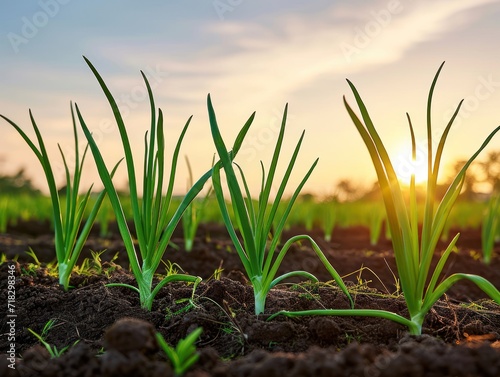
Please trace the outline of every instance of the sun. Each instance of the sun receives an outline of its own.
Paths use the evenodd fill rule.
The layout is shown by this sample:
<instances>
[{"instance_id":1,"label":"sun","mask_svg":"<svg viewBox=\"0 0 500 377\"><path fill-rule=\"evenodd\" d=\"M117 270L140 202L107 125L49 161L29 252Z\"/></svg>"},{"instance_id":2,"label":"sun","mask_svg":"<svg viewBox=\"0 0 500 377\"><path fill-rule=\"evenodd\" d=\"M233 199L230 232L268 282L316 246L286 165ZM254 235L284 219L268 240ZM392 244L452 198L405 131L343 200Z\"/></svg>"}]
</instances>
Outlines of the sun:
<instances>
[{"instance_id":1,"label":"sun","mask_svg":"<svg viewBox=\"0 0 500 377\"><path fill-rule=\"evenodd\" d=\"M401 183L405 185L409 185L413 174L415 175L415 182L418 186L424 184L427 180L427 158L426 153L422 150L417 149L416 154L416 158L412 160L412 153L411 148L403 148L400 153L396 155L396 159L394 163L394 168Z\"/></svg>"}]
</instances>

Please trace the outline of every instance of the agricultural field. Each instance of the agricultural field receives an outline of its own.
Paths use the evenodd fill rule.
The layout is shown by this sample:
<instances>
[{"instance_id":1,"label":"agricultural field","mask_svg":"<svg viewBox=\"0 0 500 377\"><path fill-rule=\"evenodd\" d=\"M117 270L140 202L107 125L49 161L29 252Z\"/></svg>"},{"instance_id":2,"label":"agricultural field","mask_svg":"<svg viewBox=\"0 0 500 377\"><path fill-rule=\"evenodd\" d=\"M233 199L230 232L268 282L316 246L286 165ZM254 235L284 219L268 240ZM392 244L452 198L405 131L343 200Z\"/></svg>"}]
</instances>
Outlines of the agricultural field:
<instances>
[{"instance_id":1,"label":"agricultural field","mask_svg":"<svg viewBox=\"0 0 500 377\"><path fill-rule=\"evenodd\" d=\"M145 346L141 331L159 330L171 344L175 344L195 327L203 327L203 332L196 346L202 357L187 375L196 375L202 371L232 375L243 369L258 365L264 373L285 362L290 370L309 367L308 359L317 367L327 358L329 350L338 354L329 367L354 372L359 368L376 370L388 367L403 357L414 363L429 363L424 349L440 352L443 366L456 358L472 357L479 350L492 361L499 355L491 349L498 340L500 313L498 306L471 284L457 284L434 307L427 317L422 331L428 338L409 337L404 326L383 319L356 317L333 317L313 316L290 320L281 317L269 322L265 318L281 310L301 310L321 308L348 308L348 302L341 294L309 245L305 242L294 246L283 261L277 273L304 269L315 275L322 283L313 283L295 278L278 285L269 294L265 313L255 317L252 290L236 251L216 210L217 203L211 199L203 210L192 244L192 249L187 252L182 223L175 231L157 273L156 281L176 269L204 279L196 289L184 283L172 283L165 286L156 298L151 311L141 309L137 293L125 288L106 288L109 283L135 283L129 269L128 259L113 216L97 220L71 276L70 289L66 292L59 286L51 221L43 214L46 210L28 214L9 206L12 211L0 236L2 282L10 265L15 265L18 276L16 304L20 327L42 333L46 323L55 322L43 339L58 350L71 346L62 356L53 360L36 337L26 330L18 336L19 351L34 376L50 364L60 369L71 359L98 355L111 340L103 338L106 330L122 317L136 318L150 323L131 323L135 344ZM378 202L334 203L299 202L291 213L289 225L282 235L283 239L304 233L312 236L345 281L359 308L380 308L407 315L391 245L383 224L374 227L370 216L381 207ZM479 274L498 286L500 282L499 243L495 244L491 264L484 264L481 243L481 223L486 205L481 203L458 202L449 220L449 235L461 234L446 271L447 275L465 271ZM12 197L0 200L29 209L50 208L50 199L46 197ZM325 220L319 215L327 206L337 219L327 241L325 235ZM144 356L135 368L153 368L153 362ZM445 248L446 240L441 240L437 248L438 252ZM305 211L316 214L310 219L301 216ZM129 353L146 351L141 348Z\"/></svg>"},{"instance_id":2,"label":"agricultural field","mask_svg":"<svg viewBox=\"0 0 500 377\"><path fill-rule=\"evenodd\" d=\"M92 63L85 58L113 110L125 158L113 166L107 165L77 105L72 106L76 156L73 167L61 152L66 174L65 188L58 190L41 131L32 118L34 137L7 117L2 120L13 126L38 158L48 182L48 197L31 190L0 193L0 265L4 318L0 348L7 350L0 364L0 375L11 376L322 376L500 376L500 225L500 197L492 193L471 201L463 194L466 170L500 128L495 129L443 190L437 179L442 151L455 114L434 148L429 148L427 182L416 185L414 174L408 185L400 182L357 89L349 82L361 119L345 100L345 107L370 153L378 178L378 189L356 200L322 199L301 192L316 164L316 159L296 186L288 188L304 135L299 138L291 156L283 156L281 148L288 141L285 130L288 106L284 110L272 160L261 162L262 182L259 192L251 193L244 170L237 164L238 153L255 116L251 115L232 142L223 139L209 94L207 101L210 129L217 154L211 168L196 180L190 173L190 187L184 196L172 195L180 146L191 119L184 126L170 161L166 156L162 112L157 112L148 79L143 75L151 104L151 126L144 139L145 151L140 157L132 153L125 125L113 95ZM104 188L101 192L80 191L84 157L95 163ZM116 189L113 177L117 168L126 169L129 178L126 192ZM78 138L82 131L89 147L81 151ZM416 150L412 123L408 116L413 154ZM435 77L429 93L430 102L442 65ZM278 158L286 161L285 171L278 170ZM135 171L138 165L143 166L143 177Z\"/></svg>"}]
</instances>

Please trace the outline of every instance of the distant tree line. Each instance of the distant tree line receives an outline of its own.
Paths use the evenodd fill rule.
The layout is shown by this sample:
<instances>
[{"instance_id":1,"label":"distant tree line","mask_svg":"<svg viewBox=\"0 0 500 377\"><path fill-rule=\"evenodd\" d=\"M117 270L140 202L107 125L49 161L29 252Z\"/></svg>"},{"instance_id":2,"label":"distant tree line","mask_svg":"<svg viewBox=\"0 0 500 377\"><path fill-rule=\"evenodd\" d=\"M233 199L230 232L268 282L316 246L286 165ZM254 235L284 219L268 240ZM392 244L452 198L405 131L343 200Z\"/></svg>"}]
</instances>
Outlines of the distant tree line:
<instances>
[{"instance_id":1,"label":"distant tree line","mask_svg":"<svg viewBox=\"0 0 500 377\"><path fill-rule=\"evenodd\" d=\"M461 200L480 200L489 195L495 193L500 193L500 151L490 151L483 160L477 161L472 164L467 171L461 195ZM376 182L367 189L347 178L338 181L334 187L331 199L342 201L368 200L381 199L378 183ZM444 182L438 186L437 194L439 198L443 196L454 178L466 163L466 160L457 160L452 164L450 174ZM484 189L478 190L479 186L486 187L486 194Z\"/></svg>"},{"instance_id":2,"label":"distant tree line","mask_svg":"<svg viewBox=\"0 0 500 377\"><path fill-rule=\"evenodd\" d=\"M461 196L463 200L475 200L479 199L483 196L478 189L479 185L487 186L490 193L500 193L500 151L490 151L483 160L476 161L469 168L467 172ZM330 199L341 201L353 201L363 199L368 200L381 198L377 181L367 189L347 178L337 181ZM16 173L10 174L0 173L0 193L5 194L41 194L40 190L34 186L31 179L27 176L24 168L20 168ZM458 160L452 164L450 175L446 181L438 187L438 196L444 195L451 181L465 164L466 160ZM303 200L309 196L313 199L311 194L303 194ZM65 192L63 187L61 192Z\"/></svg>"},{"instance_id":3,"label":"distant tree line","mask_svg":"<svg viewBox=\"0 0 500 377\"><path fill-rule=\"evenodd\" d=\"M37 195L41 193L33 184L31 179L27 176L24 168L20 168L16 173L12 174L8 174L0 173L0 193L5 194L30 194Z\"/></svg>"}]
</instances>

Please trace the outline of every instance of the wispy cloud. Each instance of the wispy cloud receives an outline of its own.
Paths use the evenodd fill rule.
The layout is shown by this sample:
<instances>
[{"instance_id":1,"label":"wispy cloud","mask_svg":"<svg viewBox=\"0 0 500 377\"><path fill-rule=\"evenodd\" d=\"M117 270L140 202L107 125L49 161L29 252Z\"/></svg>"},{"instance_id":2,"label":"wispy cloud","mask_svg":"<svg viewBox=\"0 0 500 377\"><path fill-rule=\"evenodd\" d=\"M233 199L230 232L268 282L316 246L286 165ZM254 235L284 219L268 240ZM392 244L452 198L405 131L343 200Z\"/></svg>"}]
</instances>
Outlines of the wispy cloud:
<instances>
[{"instance_id":1,"label":"wispy cloud","mask_svg":"<svg viewBox=\"0 0 500 377\"><path fill-rule=\"evenodd\" d=\"M340 96L334 112L330 99L339 94L335 84L356 73L382 72L384 68L398 70L396 63L411 55L423 59L436 59L426 51L431 40L439 47L458 43L455 36L479 18L491 21L490 14L494 0L378 1L313 1L309 2L282 0L270 3L262 0L246 3L221 21L210 6L190 9L196 2L153 6L140 4L121 8L117 19L110 20L103 11L93 30L84 21L96 8L76 2L45 28L18 55L11 53L3 55L1 64L6 67L0 78L0 85L7 89L0 93L3 112L15 119L27 119L27 108L32 106L52 140L64 143L62 132L69 128L69 100L78 101L89 122L98 128L101 121L112 116L97 83L81 58L82 53L92 60L118 99L139 95L143 84L138 70L160 70L162 81L154 88L158 105L164 108L170 126L181 127L188 116L195 113L193 128L203 123L192 137L195 153L211 155L213 148L207 141L205 95L212 92L218 113L235 126L227 130L236 132L240 121L253 110L259 110L258 127L263 124L262 115L279 118L284 103L290 101L301 129L311 124L316 125L308 134L308 140L316 147L310 152L313 158L325 141L324 134L331 131L331 113L335 114L336 132L350 132L343 128ZM332 147L330 140L318 171L329 179L334 158L327 155L334 149L346 156L351 150L348 142L339 142ZM126 124L145 124L138 117L148 113L147 101L138 100ZM481 67L487 77L494 70L497 52L486 53L492 62ZM454 45L449 51L460 58L463 52ZM483 36L475 32L471 40L481 43ZM142 128L136 126L138 144L142 141ZM15 155L15 148L9 145L5 153ZM5 140L20 139L9 132ZM465 53L458 69L465 67ZM350 165L344 174L351 174L353 170ZM114 148L110 136L105 142ZM346 46L353 48L347 57ZM384 82L389 83L391 78L384 76ZM189 19L173 17L181 14ZM27 157L16 155L17 161ZM364 81L368 87L373 83Z\"/></svg>"},{"instance_id":2,"label":"wispy cloud","mask_svg":"<svg viewBox=\"0 0 500 377\"><path fill-rule=\"evenodd\" d=\"M285 15L273 19L271 24L268 20L210 22L203 25L205 32L211 34L210 40L220 42L207 47L202 45L195 51L190 51L177 58L163 51L138 46L141 58L153 62L160 62L163 68L171 74L170 82L173 92L187 101L197 101L209 91L223 92L230 97L237 97L254 103L258 100L265 101L277 95L285 97L302 86L320 78L326 74L334 78L397 61L408 51L427 41L437 38L444 33L450 33L481 14L493 0L459 0L455 1L395 2L371 2L365 6L345 4L335 5L319 13L305 17ZM106 55L129 65L134 65L127 48L115 42L112 46L106 45ZM349 45L353 49L351 55L346 56L346 49ZM390 3L398 3L391 14Z\"/></svg>"}]
</instances>

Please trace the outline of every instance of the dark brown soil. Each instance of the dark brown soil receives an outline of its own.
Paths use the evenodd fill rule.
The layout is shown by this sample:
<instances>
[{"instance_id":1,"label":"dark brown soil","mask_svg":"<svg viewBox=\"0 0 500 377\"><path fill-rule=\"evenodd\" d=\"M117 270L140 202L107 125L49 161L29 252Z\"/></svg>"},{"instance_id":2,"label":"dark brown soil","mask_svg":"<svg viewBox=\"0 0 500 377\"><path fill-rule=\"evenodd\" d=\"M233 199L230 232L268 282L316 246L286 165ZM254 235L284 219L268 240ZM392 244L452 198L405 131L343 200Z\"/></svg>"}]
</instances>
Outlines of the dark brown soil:
<instances>
[{"instance_id":1,"label":"dark brown soil","mask_svg":"<svg viewBox=\"0 0 500 377\"><path fill-rule=\"evenodd\" d=\"M174 345L197 327L203 327L203 332L197 345L201 357L186 376L500 376L500 308L485 298L485 294L468 283L460 283L437 303L426 318L423 337L411 337L403 326L382 319L353 317L306 317L290 319L281 316L266 322L269 315L280 310L303 310L317 308L348 308L348 300L334 285L305 283L280 285L269 293L265 315L254 316L253 291L242 273L242 266L223 227L214 225L201 226L193 252L186 253L179 232L172 238L177 248L169 246L164 258L180 265L186 272L205 278L193 294L193 287L182 283L169 284L160 291L150 312L140 308L138 294L126 288L106 287L109 282L135 283L127 268L127 258L119 237L101 238L92 236L82 257L89 256L89 250L107 250L101 257L107 262L118 252L117 262L122 268L108 268L109 276L73 276L70 284L75 287L67 292L61 290L55 277L49 276L44 268L28 272L28 263L33 261L24 253L30 246L43 263L54 259L53 241L47 228L35 229L33 224L26 229L19 227L0 236L0 251L10 259L19 254L16 270L16 354L16 370L10 370L5 356L10 346L4 334L0 340L0 376L170 376L174 372L154 340L154 331L160 331L169 343ZM331 243L322 242L319 233L313 235L331 262L346 279L355 293L356 307L385 309L407 316L404 300L397 291L397 277L390 241L382 240L376 247L370 246L368 231L362 228L335 229ZM445 273L462 272L480 274L500 288L499 247L490 267L483 265L477 258L480 251L479 231L465 230L458 244L458 252L451 256ZM307 270L324 282L332 280L309 246L305 243L292 248L279 271ZM27 328L39 333L51 318L57 321L45 339L59 349L71 346L61 357L53 359ZM0 265L1 301L6 303L7 267L15 262L9 261ZM0 324L0 333L7 334L9 330L6 319ZM213 273L221 265L223 269L221 276L214 279ZM6 318L6 304L1 304L0 313ZM285 237L302 232L293 228Z\"/></svg>"}]
</instances>

